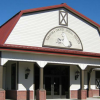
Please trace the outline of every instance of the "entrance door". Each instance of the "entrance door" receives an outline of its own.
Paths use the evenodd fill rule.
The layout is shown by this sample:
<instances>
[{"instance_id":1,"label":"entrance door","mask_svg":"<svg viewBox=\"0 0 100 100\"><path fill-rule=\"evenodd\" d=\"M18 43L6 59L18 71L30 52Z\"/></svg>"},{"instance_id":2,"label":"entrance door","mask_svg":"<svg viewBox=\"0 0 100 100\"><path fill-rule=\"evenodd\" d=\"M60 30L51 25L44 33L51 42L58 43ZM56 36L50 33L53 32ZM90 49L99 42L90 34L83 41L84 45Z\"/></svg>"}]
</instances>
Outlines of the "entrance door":
<instances>
[{"instance_id":1,"label":"entrance door","mask_svg":"<svg viewBox=\"0 0 100 100\"><path fill-rule=\"evenodd\" d=\"M44 84L46 91L47 98L60 98L61 95L60 91L61 93L60 82L60 77L58 76L51 76L53 77L49 76L45 76L45 84Z\"/></svg>"}]
</instances>

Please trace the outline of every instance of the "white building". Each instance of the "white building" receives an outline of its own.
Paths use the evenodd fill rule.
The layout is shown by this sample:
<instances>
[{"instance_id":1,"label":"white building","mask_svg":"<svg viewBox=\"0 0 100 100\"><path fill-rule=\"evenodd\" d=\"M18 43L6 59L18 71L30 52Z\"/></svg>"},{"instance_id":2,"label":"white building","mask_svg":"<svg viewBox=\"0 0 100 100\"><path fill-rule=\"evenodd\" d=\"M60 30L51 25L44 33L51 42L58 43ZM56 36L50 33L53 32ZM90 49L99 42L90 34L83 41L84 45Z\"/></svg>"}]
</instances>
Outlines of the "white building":
<instances>
[{"instance_id":1,"label":"white building","mask_svg":"<svg viewBox=\"0 0 100 100\"><path fill-rule=\"evenodd\" d=\"M0 63L1 63L0 70L0 100L5 100L5 98L17 100L32 100L36 98L36 100L57 99L75 98L84 99L88 97L98 96L100 95L99 91L100 85L100 73L99 69L100 65L100 25L83 15L78 12L64 3L65 4L56 5L52 6L33 9L25 10L21 11L0 27L0 58L1 56Z\"/></svg>"}]
</instances>

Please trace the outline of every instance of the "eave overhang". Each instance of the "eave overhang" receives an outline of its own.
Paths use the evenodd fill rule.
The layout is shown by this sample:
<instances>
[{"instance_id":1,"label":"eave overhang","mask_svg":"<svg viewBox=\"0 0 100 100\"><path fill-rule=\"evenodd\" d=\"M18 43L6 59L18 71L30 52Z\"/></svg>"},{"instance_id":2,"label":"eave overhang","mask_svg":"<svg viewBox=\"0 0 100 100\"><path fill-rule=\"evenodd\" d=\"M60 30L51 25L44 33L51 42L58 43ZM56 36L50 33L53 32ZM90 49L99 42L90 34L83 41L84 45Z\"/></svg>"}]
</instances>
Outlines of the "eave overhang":
<instances>
[{"instance_id":1,"label":"eave overhang","mask_svg":"<svg viewBox=\"0 0 100 100\"><path fill-rule=\"evenodd\" d=\"M64 56L76 57L89 58L93 58L100 59L100 53L94 53L86 52L71 50L59 49L51 48L39 47L27 46L17 45L3 44L5 45L0 45L0 51L11 51L16 52L20 52L24 53L23 52L30 53L45 54L54 55L58 55L61 56L59 55Z\"/></svg>"}]
</instances>

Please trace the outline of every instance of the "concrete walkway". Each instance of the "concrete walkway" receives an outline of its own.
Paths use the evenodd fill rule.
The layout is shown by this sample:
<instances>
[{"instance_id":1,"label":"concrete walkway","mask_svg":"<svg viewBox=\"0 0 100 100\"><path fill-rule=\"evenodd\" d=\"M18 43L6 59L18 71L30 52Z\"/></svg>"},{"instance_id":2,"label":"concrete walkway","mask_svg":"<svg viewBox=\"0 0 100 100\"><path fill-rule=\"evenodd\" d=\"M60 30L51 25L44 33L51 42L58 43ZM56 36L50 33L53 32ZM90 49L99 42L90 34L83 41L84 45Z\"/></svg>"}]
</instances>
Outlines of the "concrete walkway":
<instances>
[{"instance_id":1,"label":"concrete walkway","mask_svg":"<svg viewBox=\"0 0 100 100\"><path fill-rule=\"evenodd\" d=\"M100 100L100 98L94 97L92 98L88 98L85 100Z\"/></svg>"},{"instance_id":2,"label":"concrete walkway","mask_svg":"<svg viewBox=\"0 0 100 100\"><path fill-rule=\"evenodd\" d=\"M45 99L48 100L81 100L79 99ZM96 97L92 97L94 98L88 98L84 100L100 100L100 98Z\"/></svg>"},{"instance_id":3,"label":"concrete walkway","mask_svg":"<svg viewBox=\"0 0 100 100\"><path fill-rule=\"evenodd\" d=\"M100 98L94 97L92 98L88 98L85 100L100 100ZM66 99L69 100L81 100L79 99Z\"/></svg>"}]
</instances>

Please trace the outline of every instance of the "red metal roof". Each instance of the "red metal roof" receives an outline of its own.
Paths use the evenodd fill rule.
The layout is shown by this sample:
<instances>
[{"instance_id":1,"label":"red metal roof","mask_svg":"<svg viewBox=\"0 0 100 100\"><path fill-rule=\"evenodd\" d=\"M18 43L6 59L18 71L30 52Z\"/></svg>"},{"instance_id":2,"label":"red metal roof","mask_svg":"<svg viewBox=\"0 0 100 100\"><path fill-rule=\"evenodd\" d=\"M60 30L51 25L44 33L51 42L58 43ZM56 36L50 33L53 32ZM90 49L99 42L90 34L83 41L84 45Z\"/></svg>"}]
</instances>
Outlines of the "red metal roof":
<instances>
[{"instance_id":1,"label":"red metal roof","mask_svg":"<svg viewBox=\"0 0 100 100\"><path fill-rule=\"evenodd\" d=\"M99 58L100 60L100 53L92 53L79 51L71 50L58 49L50 48L38 47L24 46L18 45L4 44L9 35L13 29L14 27L17 23L19 19L22 15L22 14L27 13L41 11L53 9L60 8L65 8L78 16L85 20L99 29L100 29L100 25L88 18L75 10L64 3L63 4L51 6L38 8L26 10L23 10L21 11L8 21L3 25L1 26L0 31L0 50L14 51L25 52L41 53L46 54L55 54L60 55L75 56L84 57L95 58Z\"/></svg>"},{"instance_id":2,"label":"red metal roof","mask_svg":"<svg viewBox=\"0 0 100 100\"><path fill-rule=\"evenodd\" d=\"M0 44L4 44L9 35L18 21L21 16L22 13L20 12L17 14L8 21L3 25L1 26L0 31Z\"/></svg>"}]
</instances>

